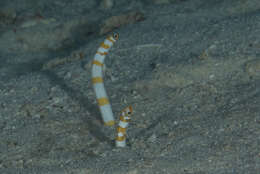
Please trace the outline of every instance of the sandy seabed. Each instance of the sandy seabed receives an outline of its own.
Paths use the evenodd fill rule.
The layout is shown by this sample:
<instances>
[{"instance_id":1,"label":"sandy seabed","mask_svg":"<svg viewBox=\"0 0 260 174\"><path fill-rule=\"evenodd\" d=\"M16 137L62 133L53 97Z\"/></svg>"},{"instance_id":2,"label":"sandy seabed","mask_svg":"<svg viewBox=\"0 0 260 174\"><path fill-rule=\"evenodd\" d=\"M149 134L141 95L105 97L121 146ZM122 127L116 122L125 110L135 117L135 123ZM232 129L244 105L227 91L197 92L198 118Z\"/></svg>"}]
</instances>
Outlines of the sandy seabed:
<instances>
[{"instance_id":1,"label":"sandy seabed","mask_svg":"<svg viewBox=\"0 0 260 174\"><path fill-rule=\"evenodd\" d=\"M260 174L260 36L260 0L150 0L126 0L114 1L76 0L72 1L56 0L37 1L31 0L14 0L0 3L0 174L7 174L100 174L157 174ZM127 131L127 146L123 148L115 148L114 141L116 133L115 127L104 127L91 83L91 62L100 44L108 34L115 31L119 33L119 39L111 49L105 60L104 82L117 123L120 111L130 104L135 109Z\"/></svg>"}]
</instances>

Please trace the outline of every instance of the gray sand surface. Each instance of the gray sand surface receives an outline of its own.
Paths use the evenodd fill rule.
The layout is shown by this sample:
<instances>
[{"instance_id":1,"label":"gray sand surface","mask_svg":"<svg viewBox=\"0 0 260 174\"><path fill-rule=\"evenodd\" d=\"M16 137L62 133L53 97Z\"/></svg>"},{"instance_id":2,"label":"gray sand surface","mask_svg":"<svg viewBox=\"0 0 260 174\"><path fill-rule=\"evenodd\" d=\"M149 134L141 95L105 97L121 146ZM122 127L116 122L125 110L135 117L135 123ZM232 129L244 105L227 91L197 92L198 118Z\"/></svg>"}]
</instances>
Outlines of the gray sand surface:
<instances>
[{"instance_id":1,"label":"gray sand surface","mask_svg":"<svg viewBox=\"0 0 260 174\"><path fill-rule=\"evenodd\" d=\"M260 0L120 0L116 1L102 0L47 0L43 1L27 0L0 1L0 174L156 174L256 174L260 172ZM115 31L119 33L119 39L111 49L105 61L104 81L116 120L118 121L120 111L130 104L135 109L127 131L127 148L115 148L114 141L116 133L115 127L104 127L91 83L91 62L100 44L108 34ZM135 13L144 15L140 20L124 16ZM117 16L114 24L104 25L112 16Z\"/></svg>"}]
</instances>

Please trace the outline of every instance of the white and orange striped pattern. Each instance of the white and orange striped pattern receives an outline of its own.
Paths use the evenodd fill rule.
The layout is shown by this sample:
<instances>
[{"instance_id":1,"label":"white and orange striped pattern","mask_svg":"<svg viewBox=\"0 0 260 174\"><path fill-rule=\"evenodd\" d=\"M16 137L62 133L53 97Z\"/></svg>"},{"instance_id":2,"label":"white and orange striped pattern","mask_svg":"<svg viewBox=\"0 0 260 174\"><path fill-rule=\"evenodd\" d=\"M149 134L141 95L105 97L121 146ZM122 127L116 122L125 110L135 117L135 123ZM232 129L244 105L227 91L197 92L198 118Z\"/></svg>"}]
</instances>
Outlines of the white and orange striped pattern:
<instances>
[{"instance_id":1,"label":"white and orange striped pattern","mask_svg":"<svg viewBox=\"0 0 260 174\"><path fill-rule=\"evenodd\" d=\"M133 113L133 109L132 106L129 106L123 110L120 115L120 116L119 120L120 119L117 129L116 146L117 147L125 147L126 145L126 129L131 119L131 114Z\"/></svg>"},{"instance_id":2,"label":"white and orange striped pattern","mask_svg":"<svg viewBox=\"0 0 260 174\"><path fill-rule=\"evenodd\" d=\"M92 63L92 81L97 100L103 120L105 125L109 126L113 126L115 123L113 114L111 106L106 92L104 87L102 70L104 63L105 56L107 55L109 50L118 39L119 36L117 32L112 35L108 36L98 49L94 57L94 59Z\"/></svg>"}]
</instances>

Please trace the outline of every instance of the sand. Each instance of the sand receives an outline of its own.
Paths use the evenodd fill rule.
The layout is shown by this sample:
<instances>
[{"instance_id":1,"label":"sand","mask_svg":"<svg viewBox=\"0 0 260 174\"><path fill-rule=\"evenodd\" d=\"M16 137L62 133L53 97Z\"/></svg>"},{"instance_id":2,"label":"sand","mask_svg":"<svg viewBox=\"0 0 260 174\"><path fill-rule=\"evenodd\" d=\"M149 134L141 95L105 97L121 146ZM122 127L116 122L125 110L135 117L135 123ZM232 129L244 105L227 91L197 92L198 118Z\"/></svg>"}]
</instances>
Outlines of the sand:
<instances>
[{"instance_id":1,"label":"sand","mask_svg":"<svg viewBox=\"0 0 260 174\"><path fill-rule=\"evenodd\" d=\"M25 0L0 1L0 174L152 174L253 174L260 173L260 36L260 0L255 0L137 0L103 1L87 0L81 1L47 0L43 1ZM124 149L115 147L114 141L116 134L115 127L104 127L91 83L91 62L100 44L110 32L119 32L119 39L111 49L105 60L104 82L117 123L120 111L128 105L132 105L134 111L127 132L127 145Z\"/></svg>"}]
</instances>

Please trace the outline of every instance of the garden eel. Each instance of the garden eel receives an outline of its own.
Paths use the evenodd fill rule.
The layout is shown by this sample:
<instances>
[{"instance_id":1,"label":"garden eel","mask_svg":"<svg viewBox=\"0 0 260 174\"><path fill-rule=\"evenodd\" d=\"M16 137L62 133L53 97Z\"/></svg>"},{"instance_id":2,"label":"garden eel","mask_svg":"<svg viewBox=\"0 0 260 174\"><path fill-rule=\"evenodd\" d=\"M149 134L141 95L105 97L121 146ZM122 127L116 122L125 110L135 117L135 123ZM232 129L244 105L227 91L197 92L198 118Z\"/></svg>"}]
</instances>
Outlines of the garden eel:
<instances>
[{"instance_id":1,"label":"garden eel","mask_svg":"<svg viewBox=\"0 0 260 174\"><path fill-rule=\"evenodd\" d=\"M108 36L105 40L106 41L102 42L95 55L92 64L92 82L97 100L98 105L105 125L107 126L111 126L115 125L115 122L111 106L106 91L104 87L102 71L102 69L104 65L104 61L105 57L108 53L109 50L118 39L120 34L116 33L112 33L114 34ZM116 147L125 147L126 145L126 128L128 125L129 120L130 122L130 115L131 115L133 111L132 106L127 106L120 114L119 121L117 129L116 143Z\"/></svg>"},{"instance_id":2,"label":"garden eel","mask_svg":"<svg viewBox=\"0 0 260 174\"><path fill-rule=\"evenodd\" d=\"M106 38L104 42L102 42L95 55L92 64L92 82L97 100L103 120L105 125L110 126L114 126L115 122L110 102L109 101L106 91L104 87L102 71L102 69L104 65L104 60L109 50L118 39L119 38L119 34L117 33L113 33L115 34L110 35Z\"/></svg>"},{"instance_id":3,"label":"garden eel","mask_svg":"<svg viewBox=\"0 0 260 174\"><path fill-rule=\"evenodd\" d=\"M133 111L133 110L132 106L129 106L126 108L121 112L119 120L120 120L117 128L116 145L116 147L125 147L126 145L126 127L127 127L129 122L131 119L131 117L130 117Z\"/></svg>"}]
</instances>

